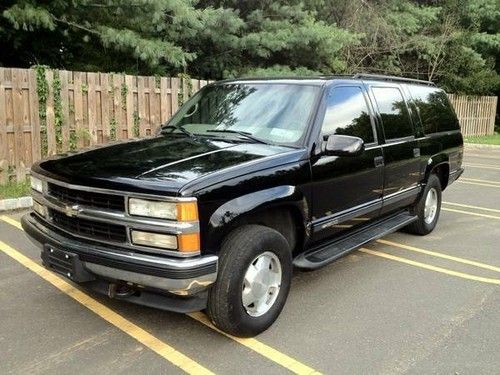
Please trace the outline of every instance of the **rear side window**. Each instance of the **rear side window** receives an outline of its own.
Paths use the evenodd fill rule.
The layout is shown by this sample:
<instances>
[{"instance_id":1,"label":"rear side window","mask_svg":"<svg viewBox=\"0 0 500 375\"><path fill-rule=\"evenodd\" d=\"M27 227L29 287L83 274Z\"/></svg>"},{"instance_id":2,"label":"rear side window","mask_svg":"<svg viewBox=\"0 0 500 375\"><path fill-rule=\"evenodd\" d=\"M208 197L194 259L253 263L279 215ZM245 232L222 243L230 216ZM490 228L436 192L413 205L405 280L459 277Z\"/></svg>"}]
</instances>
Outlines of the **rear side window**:
<instances>
[{"instance_id":1,"label":"rear side window","mask_svg":"<svg viewBox=\"0 0 500 375\"><path fill-rule=\"evenodd\" d=\"M326 137L333 134L354 136L359 137L366 143L371 143L375 141L373 130L367 105L361 88L357 86L342 86L338 87L334 87L330 92L327 99L327 106L322 128L322 135Z\"/></svg>"},{"instance_id":2,"label":"rear side window","mask_svg":"<svg viewBox=\"0 0 500 375\"><path fill-rule=\"evenodd\" d=\"M400 138L414 135L414 132L406 104L400 90L394 87L374 87L372 88L382 121L386 140Z\"/></svg>"},{"instance_id":3,"label":"rear side window","mask_svg":"<svg viewBox=\"0 0 500 375\"><path fill-rule=\"evenodd\" d=\"M422 124L424 134L434 133L459 129L459 123L449 101L447 96L442 90L432 87L412 85L407 87L408 88L412 96Z\"/></svg>"}]
</instances>

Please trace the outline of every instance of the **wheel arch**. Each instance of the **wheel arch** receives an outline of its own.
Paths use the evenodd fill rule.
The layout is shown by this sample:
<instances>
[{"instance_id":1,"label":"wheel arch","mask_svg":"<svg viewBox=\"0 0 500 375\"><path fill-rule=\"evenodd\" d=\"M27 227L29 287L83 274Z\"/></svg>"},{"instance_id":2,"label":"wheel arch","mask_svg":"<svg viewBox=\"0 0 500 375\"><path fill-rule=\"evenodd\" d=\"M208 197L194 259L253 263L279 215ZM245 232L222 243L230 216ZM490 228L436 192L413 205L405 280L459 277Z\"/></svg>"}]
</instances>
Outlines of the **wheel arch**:
<instances>
[{"instance_id":1,"label":"wheel arch","mask_svg":"<svg viewBox=\"0 0 500 375\"><path fill-rule=\"evenodd\" d=\"M448 185L450 168L449 159L448 155L444 154L440 154L432 157L428 160L426 168L424 181L427 181L431 174L436 174L440 181L441 185L441 190L445 190Z\"/></svg>"},{"instance_id":2,"label":"wheel arch","mask_svg":"<svg viewBox=\"0 0 500 375\"><path fill-rule=\"evenodd\" d=\"M276 230L284 236L294 253L303 247L304 242L309 235L307 229L309 210L308 202L303 193L293 186L286 185L258 191L230 200L219 207L211 216L208 224L207 243L208 248L219 249L223 239L233 230L243 225L252 224L260 224Z\"/></svg>"}]
</instances>

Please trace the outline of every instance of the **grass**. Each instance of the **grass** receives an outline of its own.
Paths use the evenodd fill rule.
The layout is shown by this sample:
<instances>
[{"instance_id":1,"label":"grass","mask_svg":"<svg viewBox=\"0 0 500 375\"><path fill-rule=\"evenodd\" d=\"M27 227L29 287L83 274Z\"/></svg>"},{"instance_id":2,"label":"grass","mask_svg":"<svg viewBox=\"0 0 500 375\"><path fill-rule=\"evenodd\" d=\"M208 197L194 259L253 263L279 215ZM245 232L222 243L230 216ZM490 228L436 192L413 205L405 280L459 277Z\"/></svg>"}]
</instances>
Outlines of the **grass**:
<instances>
[{"instance_id":1,"label":"grass","mask_svg":"<svg viewBox=\"0 0 500 375\"><path fill-rule=\"evenodd\" d=\"M25 182L10 182L5 185L0 185L0 199L16 198L25 196L29 196L31 192L30 181L26 180Z\"/></svg>"},{"instance_id":2,"label":"grass","mask_svg":"<svg viewBox=\"0 0 500 375\"><path fill-rule=\"evenodd\" d=\"M500 133L494 133L496 134L485 136L468 136L463 139L467 143L481 144L500 145Z\"/></svg>"}]
</instances>

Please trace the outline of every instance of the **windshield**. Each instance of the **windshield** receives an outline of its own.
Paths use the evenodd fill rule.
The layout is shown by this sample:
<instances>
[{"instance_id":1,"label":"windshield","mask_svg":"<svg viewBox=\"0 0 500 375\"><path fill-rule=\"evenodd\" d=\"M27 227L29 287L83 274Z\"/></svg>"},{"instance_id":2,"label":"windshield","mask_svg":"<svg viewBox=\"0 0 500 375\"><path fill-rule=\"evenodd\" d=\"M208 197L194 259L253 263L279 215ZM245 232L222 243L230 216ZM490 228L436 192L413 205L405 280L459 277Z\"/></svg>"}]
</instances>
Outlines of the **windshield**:
<instances>
[{"instance_id":1,"label":"windshield","mask_svg":"<svg viewBox=\"0 0 500 375\"><path fill-rule=\"evenodd\" d=\"M310 115L321 87L295 84L238 83L209 86L205 87L186 103L169 122L168 126L174 131L174 127L182 127L188 132L193 134L241 139L288 145L298 144L305 133Z\"/></svg>"}]
</instances>

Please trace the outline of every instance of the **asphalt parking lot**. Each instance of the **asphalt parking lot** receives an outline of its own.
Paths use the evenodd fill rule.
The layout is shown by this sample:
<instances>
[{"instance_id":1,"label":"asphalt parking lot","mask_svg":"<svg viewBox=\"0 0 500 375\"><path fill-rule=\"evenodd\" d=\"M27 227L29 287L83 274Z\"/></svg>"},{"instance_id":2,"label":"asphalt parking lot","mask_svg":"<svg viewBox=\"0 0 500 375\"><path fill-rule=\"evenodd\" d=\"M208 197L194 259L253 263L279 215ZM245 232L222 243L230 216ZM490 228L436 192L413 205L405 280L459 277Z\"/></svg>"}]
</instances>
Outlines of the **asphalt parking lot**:
<instances>
[{"instance_id":1,"label":"asphalt parking lot","mask_svg":"<svg viewBox=\"0 0 500 375\"><path fill-rule=\"evenodd\" d=\"M114 374L241 373L278 374L282 373L369 374L500 374L500 150L466 150L464 176L444 192L441 216L436 230L424 238L398 232L388 236L316 272L296 273L287 305L277 322L268 330L254 339L236 339L217 332L205 319L204 314L183 315L156 310L109 299L83 290L40 267L39 252L28 240L17 224L22 212L0 216L0 372L8 374L30 374L45 373Z\"/></svg>"}]
</instances>

